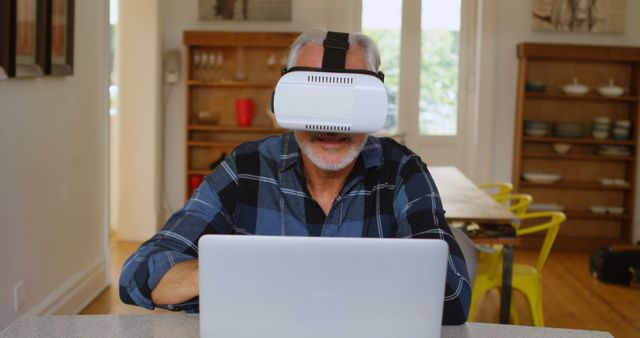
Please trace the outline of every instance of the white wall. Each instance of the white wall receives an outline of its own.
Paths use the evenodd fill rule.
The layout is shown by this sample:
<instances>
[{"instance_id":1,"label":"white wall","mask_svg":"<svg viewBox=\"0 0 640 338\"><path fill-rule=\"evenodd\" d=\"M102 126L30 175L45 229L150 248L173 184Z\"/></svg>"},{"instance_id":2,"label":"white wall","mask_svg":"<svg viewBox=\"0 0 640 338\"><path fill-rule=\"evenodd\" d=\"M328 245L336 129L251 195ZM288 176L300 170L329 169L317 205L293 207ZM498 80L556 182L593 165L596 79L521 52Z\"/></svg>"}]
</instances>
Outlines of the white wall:
<instances>
[{"instance_id":1,"label":"white wall","mask_svg":"<svg viewBox=\"0 0 640 338\"><path fill-rule=\"evenodd\" d=\"M315 27L321 27L341 31L355 31L360 25L358 16L360 5L360 0L328 0L324 1L304 0L292 0L292 22L207 22L199 21L197 15L197 8L198 0L186 0L182 1L166 0L160 0L161 6L163 45L163 50L176 49L181 50L184 59L184 49L182 39L183 31L188 30L254 31L296 31L300 32ZM184 100L185 92L183 71L180 82L172 88L165 113L165 135L166 139L165 162L165 182L170 212L176 211L184 202L185 155Z\"/></svg>"},{"instance_id":2,"label":"white wall","mask_svg":"<svg viewBox=\"0 0 640 338\"><path fill-rule=\"evenodd\" d=\"M161 186L163 167L161 146L162 140L162 120L160 98L161 74L161 58L159 29L159 0L139 0L135 1L119 0L118 39L116 65L119 90L117 124L118 140L114 143L120 156L118 161L114 192L118 194L115 209L111 214L117 218L112 222L117 226L119 239L133 241L142 241L153 235L164 220L161 211ZM178 6L180 1L173 1Z\"/></svg>"},{"instance_id":3,"label":"white wall","mask_svg":"<svg viewBox=\"0 0 640 338\"><path fill-rule=\"evenodd\" d=\"M511 172L513 156L513 143L516 97L517 72L518 68L516 53L516 44L523 42L541 42L630 46L640 47L640 1L627 1L626 33L619 35L572 33L549 33L533 32L530 27L530 18L531 1L495 0L485 0L491 6L495 6L496 34L495 69L494 82L489 83L481 81L482 85L494 88L493 99L495 103L493 123L493 128L490 132L494 135L492 143L493 156L490 160L494 180L511 180ZM635 237L637 241L640 237L640 227L637 214L635 224ZM640 204L636 203L636 213L640 213Z\"/></svg>"},{"instance_id":4,"label":"white wall","mask_svg":"<svg viewBox=\"0 0 640 338\"><path fill-rule=\"evenodd\" d=\"M108 2L97 0L76 2L75 59L74 76L55 78L13 79L0 82L0 230L0 330L22 314L72 313L79 310L108 284L107 253L107 129ZM13 287L20 280L25 281L26 305L17 314L13 309Z\"/></svg>"}]
</instances>

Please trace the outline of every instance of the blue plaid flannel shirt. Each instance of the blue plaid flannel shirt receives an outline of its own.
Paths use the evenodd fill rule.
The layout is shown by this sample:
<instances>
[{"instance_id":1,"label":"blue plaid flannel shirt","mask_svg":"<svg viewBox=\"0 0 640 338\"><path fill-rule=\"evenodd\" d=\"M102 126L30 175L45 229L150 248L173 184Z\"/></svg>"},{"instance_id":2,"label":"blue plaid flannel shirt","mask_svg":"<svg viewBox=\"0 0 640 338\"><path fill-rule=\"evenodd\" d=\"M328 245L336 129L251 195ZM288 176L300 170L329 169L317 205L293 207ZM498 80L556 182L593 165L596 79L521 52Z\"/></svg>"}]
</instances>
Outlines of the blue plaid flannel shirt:
<instances>
[{"instance_id":1,"label":"blue plaid flannel shirt","mask_svg":"<svg viewBox=\"0 0 640 338\"><path fill-rule=\"evenodd\" d=\"M198 311L198 298L181 304L158 305L151 301L150 294L166 271L178 263L198 257L197 239L206 234L235 234L356 237L436 238L445 240L449 245L449 255L444 302L443 324L454 325L465 323L471 298L471 286L462 252L449 228L437 189L427 167L416 154L391 139L369 136L352 172L327 216L309 193L302 168L300 151L292 131L284 134L240 145L199 186L181 210L170 217L161 231L145 242L125 263L120 276L120 297L126 303L152 309L157 306L173 310Z\"/></svg>"}]
</instances>

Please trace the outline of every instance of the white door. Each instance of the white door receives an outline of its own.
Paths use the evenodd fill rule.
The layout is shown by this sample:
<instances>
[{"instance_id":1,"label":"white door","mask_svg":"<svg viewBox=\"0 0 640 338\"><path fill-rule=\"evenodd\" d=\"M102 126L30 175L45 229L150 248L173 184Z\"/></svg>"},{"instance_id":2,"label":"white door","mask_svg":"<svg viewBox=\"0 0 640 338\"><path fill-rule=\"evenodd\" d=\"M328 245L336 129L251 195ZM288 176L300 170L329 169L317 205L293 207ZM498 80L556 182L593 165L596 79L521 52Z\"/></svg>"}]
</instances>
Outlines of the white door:
<instances>
[{"instance_id":1,"label":"white door","mask_svg":"<svg viewBox=\"0 0 640 338\"><path fill-rule=\"evenodd\" d=\"M362 31L373 37L379 45L382 61L382 69L386 75L385 81L390 93L390 112L385 133L398 136L429 165L454 165L469 174L475 160L473 142L477 133L474 115L467 112L475 111L472 106L475 101L474 50L473 40L476 12L475 1L448 0L362 0Z\"/></svg>"}]
</instances>

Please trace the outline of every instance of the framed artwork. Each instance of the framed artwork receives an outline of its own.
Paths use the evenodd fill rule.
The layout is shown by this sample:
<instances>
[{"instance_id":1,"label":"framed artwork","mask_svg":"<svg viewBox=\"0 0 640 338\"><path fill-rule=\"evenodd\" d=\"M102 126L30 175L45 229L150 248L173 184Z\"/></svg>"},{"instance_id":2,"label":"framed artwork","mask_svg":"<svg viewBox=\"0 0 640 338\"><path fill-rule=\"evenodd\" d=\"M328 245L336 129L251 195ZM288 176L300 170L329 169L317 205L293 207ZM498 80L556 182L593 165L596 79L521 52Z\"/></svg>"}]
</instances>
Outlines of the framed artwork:
<instances>
[{"instance_id":1,"label":"framed artwork","mask_svg":"<svg viewBox=\"0 0 640 338\"><path fill-rule=\"evenodd\" d=\"M291 21L292 12L291 7L292 0L199 0L198 7L198 15L200 20L213 20L217 21L222 20L251 21Z\"/></svg>"},{"instance_id":2,"label":"framed artwork","mask_svg":"<svg viewBox=\"0 0 640 338\"><path fill-rule=\"evenodd\" d=\"M73 74L74 26L74 0L49 0L51 3L51 10L50 27L48 31L48 37L50 42L47 47L48 49L47 55L48 59L46 68L50 68L50 74L55 75L69 75Z\"/></svg>"},{"instance_id":3,"label":"framed artwork","mask_svg":"<svg viewBox=\"0 0 640 338\"><path fill-rule=\"evenodd\" d=\"M45 42L44 35L46 28L46 1L40 0L10 0L15 2L15 11L9 15L14 14L15 18L15 53L13 56L15 60L15 77L32 77L44 75L45 71Z\"/></svg>"},{"instance_id":4,"label":"framed artwork","mask_svg":"<svg viewBox=\"0 0 640 338\"><path fill-rule=\"evenodd\" d=\"M0 0L0 79L11 77L35 77L45 75L73 75L74 24L74 16L75 0Z\"/></svg>"},{"instance_id":5,"label":"framed artwork","mask_svg":"<svg viewBox=\"0 0 640 338\"><path fill-rule=\"evenodd\" d=\"M539 31L576 32L599 33L624 33L625 29L626 14L626 0L532 0L532 30Z\"/></svg>"},{"instance_id":6,"label":"framed artwork","mask_svg":"<svg viewBox=\"0 0 640 338\"><path fill-rule=\"evenodd\" d=\"M9 0L0 0L0 80L6 79L10 76L15 76L15 64L12 56L15 55L15 45L11 43L14 40L10 38L15 35L13 28L16 25L11 22L12 16L9 14L13 12L12 7L15 3Z\"/></svg>"}]
</instances>

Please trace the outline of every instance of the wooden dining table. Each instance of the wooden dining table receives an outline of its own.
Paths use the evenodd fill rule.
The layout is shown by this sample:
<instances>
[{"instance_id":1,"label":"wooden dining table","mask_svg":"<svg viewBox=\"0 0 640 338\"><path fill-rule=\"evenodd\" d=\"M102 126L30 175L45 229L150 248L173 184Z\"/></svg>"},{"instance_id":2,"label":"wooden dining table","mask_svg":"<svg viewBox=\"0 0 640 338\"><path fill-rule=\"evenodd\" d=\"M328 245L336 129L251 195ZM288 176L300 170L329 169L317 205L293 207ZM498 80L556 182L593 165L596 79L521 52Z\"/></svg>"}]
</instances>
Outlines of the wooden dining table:
<instances>
[{"instance_id":1,"label":"wooden dining table","mask_svg":"<svg viewBox=\"0 0 640 338\"><path fill-rule=\"evenodd\" d=\"M485 192L479 188L457 168L452 166L434 166L428 168L436 184L444 207L445 207L447 220L452 221L472 222L480 224L511 224L517 217L503 205L497 202Z\"/></svg>"},{"instance_id":2,"label":"wooden dining table","mask_svg":"<svg viewBox=\"0 0 640 338\"><path fill-rule=\"evenodd\" d=\"M445 212L446 219L451 222L475 223L481 226L491 224L502 224L509 225L518 220L517 216L509 210L507 206L499 203L482 190L461 172L458 168L451 166L433 166L428 169L436 184ZM474 242L487 245L502 244L503 264L500 315L500 323L508 324L511 299L514 247L518 245L520 240L516 235L511 236L486 236L481 238L471 237Z\"/></svg>"}]
</instances>

